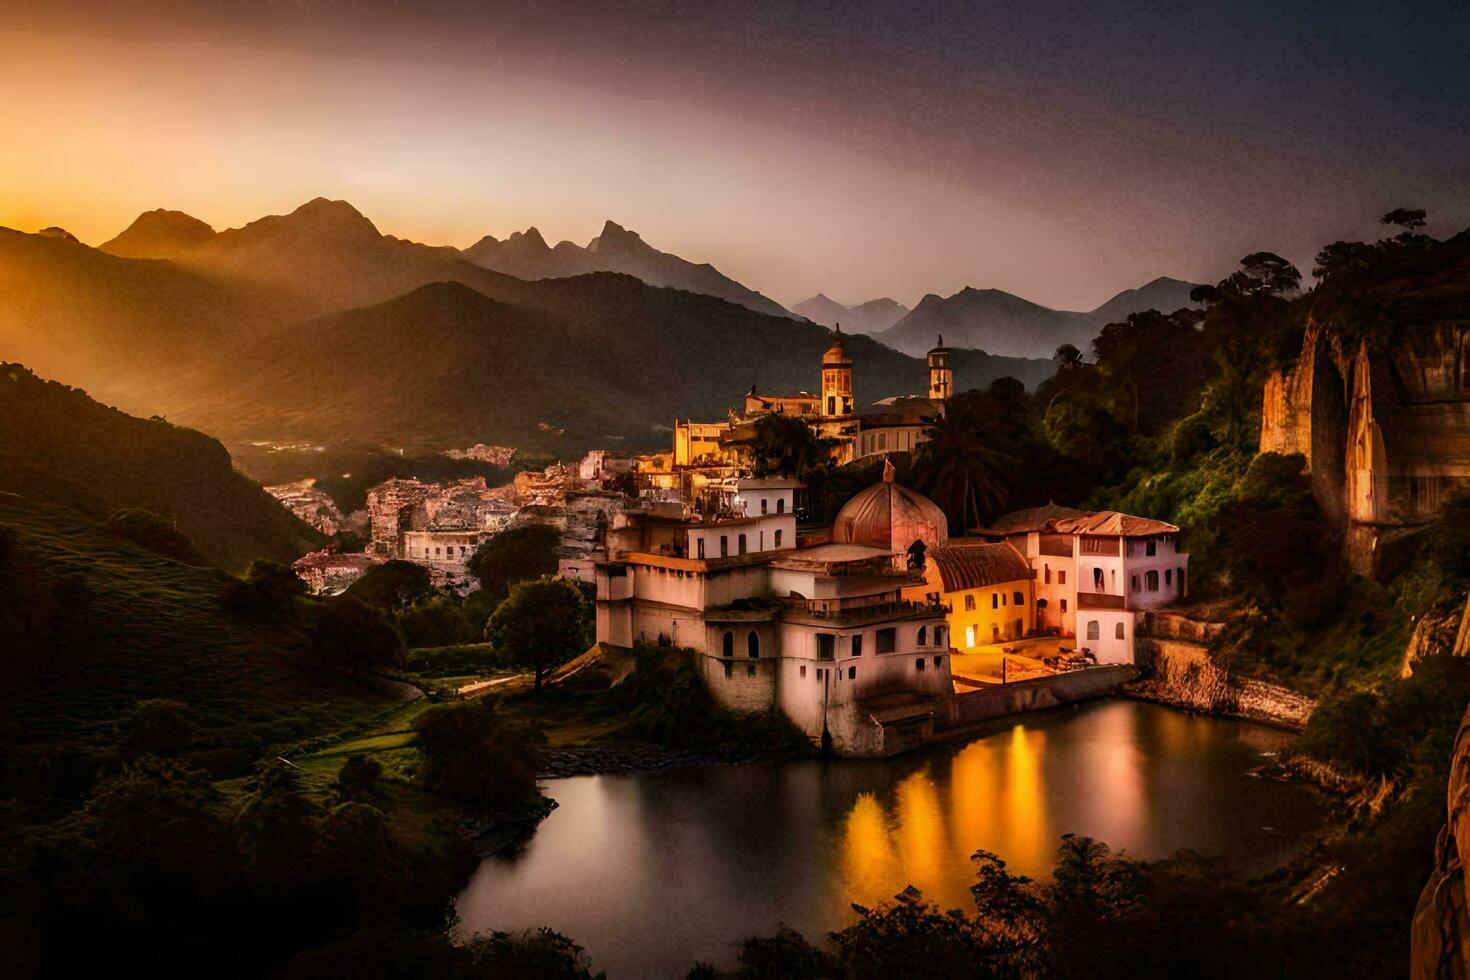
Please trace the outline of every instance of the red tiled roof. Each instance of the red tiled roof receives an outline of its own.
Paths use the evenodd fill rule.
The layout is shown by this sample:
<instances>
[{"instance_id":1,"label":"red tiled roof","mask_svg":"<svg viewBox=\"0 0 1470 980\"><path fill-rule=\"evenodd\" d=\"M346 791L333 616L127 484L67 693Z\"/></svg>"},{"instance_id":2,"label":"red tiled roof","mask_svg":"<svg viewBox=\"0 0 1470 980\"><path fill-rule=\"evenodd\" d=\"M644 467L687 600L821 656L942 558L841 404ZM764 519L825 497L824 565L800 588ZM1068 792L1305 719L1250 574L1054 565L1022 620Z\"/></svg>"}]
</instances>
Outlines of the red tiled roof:
<instances>
[{"instance_id":1,"label":"red tiled roof","mask_svg":"<svg viewBox=\"0 0 1470 980\"><path fill-rule=\"evenodd\" d=\"M1178 533L1180 529L1176 526L1157 520L1132 516L1113 511L1101 511L1090 515L1051 522L1056 532L1067 534L1120 535L1130 537L1148 536L1167 533Z\"/></svg>"},{"instance_id":2,"label":"red tiled roof","mask_svg":"<svg viewBox=\"0 0 1470 980\"><path fill-rule=\"evenodd\" d=\"M972 533L998 536L1044 530L1051 522L1089 516L1089 511L1048 503L1047 505L1023 509L1000 516L989 527L973 529Z\"/></svg>"}]
</instances>

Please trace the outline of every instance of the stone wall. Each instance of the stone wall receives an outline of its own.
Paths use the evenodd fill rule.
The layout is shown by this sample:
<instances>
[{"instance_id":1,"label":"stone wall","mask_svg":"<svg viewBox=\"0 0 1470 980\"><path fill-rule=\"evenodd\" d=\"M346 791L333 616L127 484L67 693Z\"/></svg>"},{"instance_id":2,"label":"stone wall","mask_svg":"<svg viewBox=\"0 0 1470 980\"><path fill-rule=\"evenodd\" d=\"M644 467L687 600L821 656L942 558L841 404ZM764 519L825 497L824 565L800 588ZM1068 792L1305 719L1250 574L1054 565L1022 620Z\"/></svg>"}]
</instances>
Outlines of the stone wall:
<instances>
[{"instance_id":1,"label":"stone wall","mask_svg":"<svg viewBox=\"0 0 1470 980\"><path fill-rule=\"evenodd\" d=\"M1421 895L1411 926L1410 977L1414 980L1464 980L1470 975L1470 900L1461 856L1470 852L1470 711L1466 712L1456 739L1447 796L1447 823L1441 830L1435 844L1434 867Z\"/></svg>"},{"instance_id":2,"label":"stone wall","mask_svg":"<svg viewBox=\"0 0 1470 980\"><path fill-rule=\"evenodd\" d=\"M1127 682L1136 676L1136 670L1130 665L1108 665L1099 667L1031 679L964 692L954 697L955 725L967 725L1000 717L1048 708L1116 693Z\"/></svg>"}]
</instances>

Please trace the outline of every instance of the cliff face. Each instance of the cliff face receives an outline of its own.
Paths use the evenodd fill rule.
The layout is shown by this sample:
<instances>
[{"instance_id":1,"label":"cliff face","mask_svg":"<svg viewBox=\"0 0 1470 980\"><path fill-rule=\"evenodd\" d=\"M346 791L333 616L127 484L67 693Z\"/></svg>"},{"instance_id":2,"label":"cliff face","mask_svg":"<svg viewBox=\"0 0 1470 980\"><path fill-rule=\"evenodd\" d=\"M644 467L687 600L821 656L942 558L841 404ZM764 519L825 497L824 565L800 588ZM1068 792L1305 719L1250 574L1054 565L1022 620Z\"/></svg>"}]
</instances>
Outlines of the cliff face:
<instances>
[{"instance_id":1,"label":"cliff face","mask_svg":"<svg viewBox=\"0 0 1470 980\"><path fill-rule=\"evenodd\" d=\"M1303 454L1307 458L1314 494L1326 514L1346 525L1350 560L1357 571L1367 574L1381 570L1390 544L1408 530L1432 520L1447 494L1470 485L1470 321L1445 321L1403 328L1394 342L1381 351L1309 317L1301 354L1292 368L1269 375L1264 387L1260 451Z\"/></svg>"},{"instance_id":2,"label":"cliff face","mask_svg":"<svg viewBox=\"0 0 1470 980\"><path fill-rule=\"evenodd\" d=\"M1435 867L1422 893L1412 921L1410 977L1414 980L1462 980L1470 976L1470 902L1461 855L1470 853L1470 711L1466 713L1456 739L1447 798L1447 823L1441 830L1435 845Z\"/></svg>"}]
</instances>

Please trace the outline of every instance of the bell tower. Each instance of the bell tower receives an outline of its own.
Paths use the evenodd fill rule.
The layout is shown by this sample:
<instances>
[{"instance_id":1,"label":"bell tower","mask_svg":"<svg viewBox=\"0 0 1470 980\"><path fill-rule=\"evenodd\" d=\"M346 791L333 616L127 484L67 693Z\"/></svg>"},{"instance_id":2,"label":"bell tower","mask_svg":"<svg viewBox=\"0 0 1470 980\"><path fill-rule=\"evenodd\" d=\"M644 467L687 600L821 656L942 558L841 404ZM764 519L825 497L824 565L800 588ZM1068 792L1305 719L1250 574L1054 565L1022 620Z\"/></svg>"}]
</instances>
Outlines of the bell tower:
<instances>
[{"instance_id":1,"label":"bell tower","mask_svg":"<svg viewBox=\"0 0 1470 980\"><path fill-rule=\"evenodd\" d=\"M928 370L929 374L928 397L933 400L945 401L953 394L953 371L947 364L948 349L944 346L941 334L936 347L930 350L927 355Z\"/></svg>"},{"instance_id":2,"label":"bell tower","mask_svg":"<svg viewBox=\"0 0 1470 980\"><path fill-rule=\"evenodd\" d=\"M853 409L852 366L843 348L843 337L838 323L834 330L832 344L822 357L821 416L833 417L852 415Z\"/></svg>"}]
</instances>

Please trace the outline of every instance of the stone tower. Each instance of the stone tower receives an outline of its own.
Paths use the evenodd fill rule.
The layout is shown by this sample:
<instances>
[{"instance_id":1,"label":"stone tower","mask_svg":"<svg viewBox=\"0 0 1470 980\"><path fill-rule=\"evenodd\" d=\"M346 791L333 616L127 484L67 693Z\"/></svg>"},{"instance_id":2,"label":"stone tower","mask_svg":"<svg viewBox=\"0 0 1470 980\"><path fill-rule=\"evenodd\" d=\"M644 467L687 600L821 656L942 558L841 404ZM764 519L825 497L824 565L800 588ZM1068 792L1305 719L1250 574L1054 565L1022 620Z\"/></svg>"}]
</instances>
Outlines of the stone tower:
<instances>
[{"instance_id":1,"label":"stone tower","mask_svg":"<svg viewBox=\"0 0 1470 980\"><path fill-rule=\"evenodd\" d=\"M928 398L945 402L953 392L953 371L947 364L948 349L943 345L942 335L939 335L936 347L930 350L927 355L929 377Z\"/></svg>"},{"instance_id":2,"label":"stone tower","mask_svg":"<svg viewBox=\"0 0 1470 980\"><path fill-rule=\"evenodd\" d=\"M839 324L834 329L833 342L822 358L821 414L825 417L851 416L853 408L852 365L845 352Z\"/></svg>"}]
</instances>

